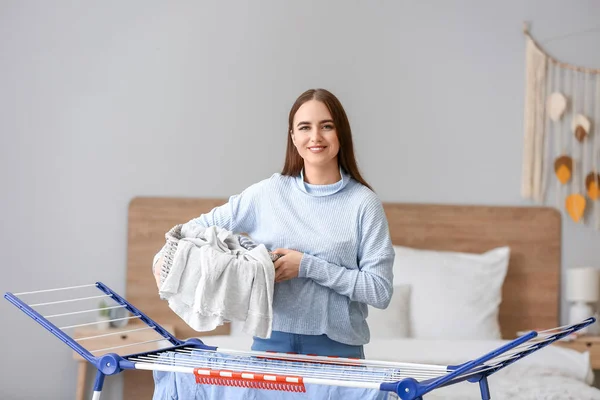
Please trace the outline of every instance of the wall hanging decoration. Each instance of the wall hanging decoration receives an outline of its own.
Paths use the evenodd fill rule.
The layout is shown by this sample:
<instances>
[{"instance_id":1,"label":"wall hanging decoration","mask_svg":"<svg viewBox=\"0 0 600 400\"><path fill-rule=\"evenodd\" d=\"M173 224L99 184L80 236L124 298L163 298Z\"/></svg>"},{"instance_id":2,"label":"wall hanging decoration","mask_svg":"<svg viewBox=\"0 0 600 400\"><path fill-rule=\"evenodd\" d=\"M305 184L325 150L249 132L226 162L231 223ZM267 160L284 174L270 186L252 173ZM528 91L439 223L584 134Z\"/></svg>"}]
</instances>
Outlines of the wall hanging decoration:
<instances>
[{"instance_id":1,"label":"wall hanging decoration","mask_svg":"<svg viewBox=\"0 0 600 400\"><path fill-rule=\"evenodd\" d=\"M565 206L566 211L573 221L577 223L581 221L584 215L586 208L587 203L586 198L582 195L580 190L578 190L578 186L577 182L580 182L579 177L580 174L577 173L577 168L576 166L573 176L574 186L571 194L566 197Z\"/></svg>"},{"instance_id":2,"label":"wall hanging decoration","mask_svg":"<svg viewBox=\"0 0 600 400\"><path fill-rule=\"evenodd\" d=\"M562 155L555 160L554 166L556 175L560 183L564 184L568 183L572 175L573 165L571 157L564 155Z\"/></svg>"},{"instance_id":3,"label":"wall hanging decoration","mask_svg":"<svg viewBox=\"0 0 600 400\"><path fill-rule=\"evenodd\" d=\"M600 68L589 68L562 62L548 54L532 36L525 23L526 53L524 123L524 146L522 170L521 195L539 204L551 204L569 216L574 222L589 225L600 231Z\"/></svg>"},{"instance_id":4,"label":"wall hanging decoration","mask_svg":"<svg viewBox=\"0 0 600 400\"><path fill-rule=\"evenodd\" d=\"M599 199L600 195L600 174L592 172L587 175L586 180L586 188L588 196L591 200L595 201Z\"/></svg>"},{"instance_id":5,"label":"wall hanging decoration","mask_svg":"<svg viewBox=\"0 0 600 400\"><path fill-rule=\"evenodd\" d=\"M572 128L575 136L577 140L581 143L587 137L590 127L590 123L588 119L583 115L579 114L574 117L572 124Z\"/></svg>"}]
</instances>

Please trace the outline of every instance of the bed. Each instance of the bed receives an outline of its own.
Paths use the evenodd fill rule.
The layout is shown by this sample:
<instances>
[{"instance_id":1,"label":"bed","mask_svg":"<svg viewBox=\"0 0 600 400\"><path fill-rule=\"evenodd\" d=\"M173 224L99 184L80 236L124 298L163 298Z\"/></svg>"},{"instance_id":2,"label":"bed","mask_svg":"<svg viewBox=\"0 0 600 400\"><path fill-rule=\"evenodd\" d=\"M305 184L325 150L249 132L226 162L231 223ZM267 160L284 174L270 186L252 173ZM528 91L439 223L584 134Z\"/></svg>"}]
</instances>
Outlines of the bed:
<instances>
[{"instance_id":1,"label":"bed","mask_svg":"<svg viewBox=\"0 0 600 400\"><path fill-rule=\"evenodd\" d=\"M559 327L559 310L561 247L561 218L557 211L544 207L526 207L384 203L396 252L393 301L387 310L370 309L371 342L364 347L367 358L383 360L441 364L457 364L515 338L520 331ZM178 338L201 337L205 344L248 351L252 340L233 324L221 327L218 331L198 333L186 326L156 294L152 275L149 271L149 261L164 242L164 233L175 224L184 222L225 202L221 199L139 197L130 202L128 226L128 261L126 295L129 301L140 306L149 316L163 324L173 325ZM492 399L600 399L600 391L592 387L593 378L588 355L553 345L490 377ZM458 384L428 394L427 399L481 399L477 385ZM152 375L136 373L125 376L124 399L134 394L140 396L140 387L147 389L144 399L152 397Z\"/></svg>"}]
</instances>

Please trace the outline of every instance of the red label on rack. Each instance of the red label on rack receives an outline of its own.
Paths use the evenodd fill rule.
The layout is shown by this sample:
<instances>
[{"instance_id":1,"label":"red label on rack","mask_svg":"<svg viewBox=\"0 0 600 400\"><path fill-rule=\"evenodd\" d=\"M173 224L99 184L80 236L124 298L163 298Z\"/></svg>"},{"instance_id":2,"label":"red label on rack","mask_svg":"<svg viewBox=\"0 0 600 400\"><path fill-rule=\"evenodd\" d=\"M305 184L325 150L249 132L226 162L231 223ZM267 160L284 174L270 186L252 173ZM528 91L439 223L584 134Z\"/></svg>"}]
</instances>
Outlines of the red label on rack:
<instances>
[{"instance_id":1,"label":"red label on rack","mask_svg":"<svg viewBox=\"0 0 600 400\"><path fill-rule=\"evenodd\" d=\"M285 376L273 374L258 374L250 372L241 372L226 370L211 370L196 368L194 372L197 384L205 384L231 386L295 392L306 392L302 377L298 376Z\"/></svg>"}]
</instances>

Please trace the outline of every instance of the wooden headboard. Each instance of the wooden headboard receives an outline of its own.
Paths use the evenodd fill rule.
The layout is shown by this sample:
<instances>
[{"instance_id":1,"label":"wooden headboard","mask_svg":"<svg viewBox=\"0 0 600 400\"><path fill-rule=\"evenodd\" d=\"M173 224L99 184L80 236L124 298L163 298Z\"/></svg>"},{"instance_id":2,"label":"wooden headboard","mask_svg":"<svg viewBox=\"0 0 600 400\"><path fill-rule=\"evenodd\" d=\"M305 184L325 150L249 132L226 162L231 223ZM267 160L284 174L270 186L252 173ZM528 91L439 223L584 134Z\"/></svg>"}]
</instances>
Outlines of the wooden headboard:
<instances>
[{"instance_id":1,"label":"wooden headboard","mask_svg":"<svg viewBox=\"0 0 600 400\"><path fill-rule=\"evenodd\" d=\"M513 338L518 330L547 328L559 326L560 269L561 259L561 216L556 210L544 207L527 207L415 204L385 203L384 207L388 218L393 244L425 249L482 253L496 247L508 245L511 249L509 268L503 289L503 299L500 309L500 324L504 338ZM129 207L128 230L128 261L126 294L128 299L159 322L175 326L175 335L182 338L200 335L189 327L159 299L153 277L150 270L153 256L164 244L164 234L174 225L185 222L226 202L224 199L170 198L139 197L132 200ZM227 334L230 328L226 325L212 333Z\"/></svg>"},{"instance_id":2,"label":"wooden headboard","mask_svg":"<svg viewBox=\"0 0 600 400\"><path fill-rule=\"evenodd\" d=\"M471 206L413 204L385 204L393 244L421 249L481 253L500 246L509 245L511 252L507 274L504 282L499 315L499 321L503 338L510 339L516 337L516 332L522 330L551 328L559 326L561 246L561 216L557 210L545 207Z\"/></svg>"}]
</instances>

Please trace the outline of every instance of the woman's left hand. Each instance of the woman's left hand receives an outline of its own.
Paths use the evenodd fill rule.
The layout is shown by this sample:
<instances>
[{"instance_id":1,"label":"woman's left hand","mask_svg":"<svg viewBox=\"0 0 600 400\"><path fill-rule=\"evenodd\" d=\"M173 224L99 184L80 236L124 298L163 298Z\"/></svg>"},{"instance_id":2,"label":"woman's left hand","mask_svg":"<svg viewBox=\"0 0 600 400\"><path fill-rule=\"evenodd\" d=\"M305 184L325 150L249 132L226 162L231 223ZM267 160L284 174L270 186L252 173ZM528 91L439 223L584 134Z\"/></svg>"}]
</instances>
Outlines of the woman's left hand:
<instances>
[{"instance_id":1,"label":"woman's left hand","mask_svg":"<svg viewBox=\"0 0 600 400\"><path fill-rule=\"evenodd\" d=\"M294 250L278 248L272 251L273 253L278 254L284 255L277 260L276 260L274 264L276 273L275 274L275 283L279 282L292 279L298 277L300 264L303 256L303 253Z\"/></svg>"}]
</instances>

